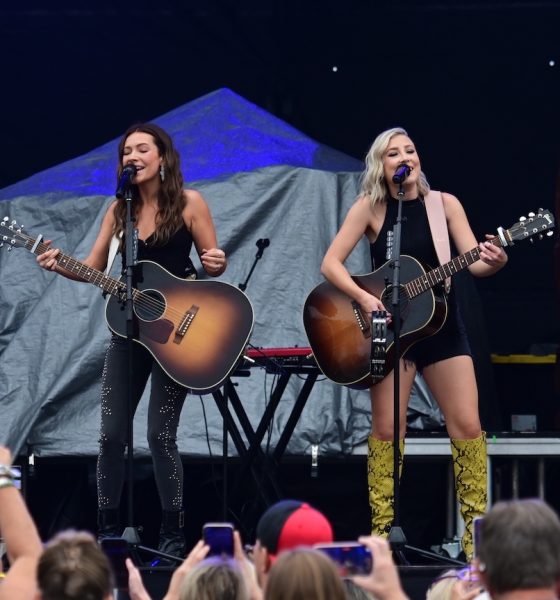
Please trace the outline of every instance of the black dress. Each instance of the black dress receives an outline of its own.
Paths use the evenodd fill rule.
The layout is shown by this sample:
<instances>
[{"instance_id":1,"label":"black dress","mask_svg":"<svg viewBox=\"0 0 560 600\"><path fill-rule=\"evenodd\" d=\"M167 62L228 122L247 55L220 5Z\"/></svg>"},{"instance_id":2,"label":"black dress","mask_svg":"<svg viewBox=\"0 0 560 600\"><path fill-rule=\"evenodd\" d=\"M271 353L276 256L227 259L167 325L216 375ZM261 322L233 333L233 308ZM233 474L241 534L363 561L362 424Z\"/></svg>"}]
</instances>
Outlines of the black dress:
<instances>
[{"instance_id":1,"label":"black dress","mask_svg":"<svg viewBox=\"0 0 560 600\"><path fill-rule=\"evenodd\" d=\"M419 372L425 367L436 362L459 355L472 355L454 291L453 284L450 293L447 297L448 305L448 311L447 318L442 328L435 334L418 342L409 348L404 355L405 359L414 362ZM436 268L439 264L430 231L428 217L422 197L412 200L404 200L402 206L401 254L412 256L424 264ZM375 242L370 245L370 250L373 269L378 268L386 262L387 234L392 229L397 217L398 201L390 197L387 203L387 208L384 222Z\"/></svg>"}]
</instances>

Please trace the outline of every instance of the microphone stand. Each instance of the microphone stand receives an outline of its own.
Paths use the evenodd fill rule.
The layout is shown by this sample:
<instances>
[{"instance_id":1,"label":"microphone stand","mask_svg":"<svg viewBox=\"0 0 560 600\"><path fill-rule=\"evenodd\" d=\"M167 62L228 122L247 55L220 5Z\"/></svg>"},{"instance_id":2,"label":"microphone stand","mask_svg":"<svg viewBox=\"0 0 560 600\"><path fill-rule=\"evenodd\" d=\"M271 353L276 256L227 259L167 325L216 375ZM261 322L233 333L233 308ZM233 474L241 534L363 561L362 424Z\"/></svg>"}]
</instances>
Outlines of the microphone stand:
<instances>
[{"instance_id":1,"label":"microphone stand","mask_svg":"<svg viewBox=\"0 0 560 600\"><path fill-rule=\"evenodd\" d=\"M452 566L464 566L463 562L412 546L407 545L406 536L400 524L400 487L399 466L401 458L400 447L400 339L402 320L401 304L400 267L402 220L402 203L405 195L403 185L406 176L399 181L397 218L393 230L393 258L392 263L393 273L391 301L391 308L394 336L394 356L396 357L394 370L393 439L393 481L394 515L393 522L389 533L388 540L395 555L395 561L401 565L411 565L404 554L403 550L407 549L415 552L421 556L440 562L444 562Z\"/></svg>"},{"instance_id":2,"label":"microphone stand","mask_svg":"<svg viewBox=\"0 0 560 600\"><path fill-rule=\"evenodd\" d=\"M125 298L126 332L128 360L127 413L128 420L126 441L127 445L126 468L127 494L127 524L121 536L130 544L135 562L138 566L142 564L136 550L144 551L180 564L183 559L142 545L138 527L134 527L134 462L133 431L134 409L133 384L133 371L134 367L133 354L133 347L136 330L134 317L133 286L134 267L137 263L138 243L138 231L134 226L135 219L132 215L132 190L129 179L122 193L126 203L125 244L126 292ZM117 597L119 600L122 596L120 590Z\"/></svg>"},{"instance_id":3,"label":"microphone stand","mask_svg":"<svg viewBox=\"0 0 560 600\"><path fill-rule=\"evenodd\" d=\"M241 291L245 291L247 287L248 282L254 270L257 263L262 257L265 248L266 248L270 245L270 241L267 237L263 239L257 239L256 245L258 248L253 264L244 283L239 283L238 287Z\"/></svg>"},{"instance_id":4,"label":"microphone stand","mask_svg":"<svg viewBox=\"0 0 560 600\"><path fill-rule=\"evenodd\" d=\"M128 421L127 426L127 512L127 525L122 535L130 544L137 545L141 542L138 531L134 526L133 514L134 510L134 478L133 421L134 417L133 402L133 343L135 330L133 300L133 281L134 267L137 263L138 237L138 231L134 226L135 219L132 215L132 187L128 184L125 189L124 196L126 205L125 242L126 294L125 299L126 330L128 361L127 412Z\"/></svg>"},{"instance_id":5,"label":"microphone stand","mask_svg":"<svg viewBox=\"0 0 560 600\"><path fill-rule=\"evenodd\" d=\"M226 522L228 510L227 508L228 488L228 431L227 422L229 395L230 386L238 385L231 382L231 375L226 379L221 396L215 393L214 397L222 403L223 424L222 441L222 518ZM257 263L262 257L265 248L270 245L270 241L267 237L263 239L258 239L256 243L258 250L250 270L244 282L238 284L239 289L244 292Z\"/></svg>"},{"instance_id":6,"label":"microphone stand","mask_svg":"<svg viewBox=\"0 0 560 600\"><path fill-rule=\"evenodd\" d=\"M394 382L393 391L394 397L393 412L393 480L394 516L388 539L396 554L404 564L408 564L402 552L402 548L406 545L406 537L403 530L400 526L400 488L399 465L401 460L400 449L400 342L401 320L400 291L400 264L402 217L402 204L404 196L403 180L399 182L397 219L393 227L393 258L392 265L393 271L391 305L394 336L394 354L396 358L394 370Z\"/></svg>"}]
</instances>

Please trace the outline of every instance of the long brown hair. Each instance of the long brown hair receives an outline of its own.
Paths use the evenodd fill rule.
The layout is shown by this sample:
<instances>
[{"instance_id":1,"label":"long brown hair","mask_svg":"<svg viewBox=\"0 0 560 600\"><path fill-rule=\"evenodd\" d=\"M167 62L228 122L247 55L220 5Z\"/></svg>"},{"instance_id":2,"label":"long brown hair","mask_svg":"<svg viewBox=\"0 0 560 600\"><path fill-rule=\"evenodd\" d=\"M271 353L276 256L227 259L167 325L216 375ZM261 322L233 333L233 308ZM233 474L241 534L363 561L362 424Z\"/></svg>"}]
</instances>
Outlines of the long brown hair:
<instances>
[{"instance_id":1,"label":"long brown hair","mask_svg":"<svg viewBox=\"0 0 560 600\"><path fill-rule=\"evenodd\" d=\"M162 158L165 175L158 192L158 211L156 217L156 227L152 244L164 245L183 223L182 214L184 208L183 185L183 178L180 167L180 157L170 136L158 125L151 123L140 123L130 126L120 140L118 148L119 165L117 171L117 181L119 181L123 168L123 161L124 149L127 138L133 133L140 132L148 134L152 136ZM115 208L115 225L114 234L118 236L124 231L126 216L126 200L119 199ZM139 205L140 201L137 187L132 184L132 207L133 215Z\"/></svg>"}]
</instances>

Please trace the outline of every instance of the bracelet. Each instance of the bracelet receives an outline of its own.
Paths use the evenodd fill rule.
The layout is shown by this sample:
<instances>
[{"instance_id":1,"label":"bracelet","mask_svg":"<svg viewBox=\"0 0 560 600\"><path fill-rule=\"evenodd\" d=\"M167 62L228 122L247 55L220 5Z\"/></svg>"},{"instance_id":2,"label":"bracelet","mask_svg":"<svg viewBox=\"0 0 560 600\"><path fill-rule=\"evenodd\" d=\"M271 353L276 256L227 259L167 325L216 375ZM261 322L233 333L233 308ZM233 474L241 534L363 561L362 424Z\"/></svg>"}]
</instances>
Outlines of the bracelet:
<instances>
[{"instance_id":1,"label":"bracelet","mask_svg":"<svg viewBox=\"0 0 560 600\"><path fill-rule=\"evenodd\" d=\"M9 477L2 477L4 476L0 477L0 489L1 489L9 487L15 487L15 485L13 479Z\"/></svg>"},{"instance_id":2,"label":"bracelet","mask_svg":"<svg viewBox=\"0 0 560 600\"><path fill-rule=\"evenodd\" d=\"M0 477L17 478L21 477L20 476L19 472L15 469L7 465L0 464Z\"/></svg>"}]
</instances>

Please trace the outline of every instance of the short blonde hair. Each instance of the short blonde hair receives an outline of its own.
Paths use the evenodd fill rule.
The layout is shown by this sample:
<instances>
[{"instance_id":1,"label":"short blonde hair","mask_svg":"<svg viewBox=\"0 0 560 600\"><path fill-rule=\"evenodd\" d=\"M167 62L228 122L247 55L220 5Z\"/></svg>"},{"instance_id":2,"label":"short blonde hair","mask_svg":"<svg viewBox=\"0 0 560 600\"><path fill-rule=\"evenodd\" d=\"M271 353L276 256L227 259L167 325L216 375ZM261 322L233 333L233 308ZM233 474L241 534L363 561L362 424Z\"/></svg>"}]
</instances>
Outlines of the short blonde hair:
<instances>
[{"instance_id":1,"label":"short blonde hair","mask_svg":"<svg viewBox=\"0 0 560 600\"><path fill-rule=\"evenodd\" d=\"M459 580L458 571L454 569L452 569L445 572L435 579L432 583L426 594L426 600L451 600L453 588Z\"/></svg>"},{"instance_id":2,"label":"short blonde hair","mask_svg":"<svg viewBox=\"0 0 560 600\"><path fill-rule=\"evenodd\" d=\"M360 196L366 196L369 198L372 208L379 202L386 200L389 195L389 189L384 178L383 158L391 139L397 135L404 135L409 137L407 131L401 127L395 127L384 131L376 137L367 154L365 159L366 167L361 178ZM418 189L419 193L424 196L431 190L425 174L421 171L419 180Z\"/></svg>"},{"instance_id":3,"label":"short blonde hair","mask_svg":"<svg viewBox=\"0 0 560 600\"><path fill-rule=\"evenodd\" d=\"M249 600L249 593L240 567L236 560L218 557L211 557L196 565L185 577L181 585L179 596L180 600Z\"/></svg>"}]
</instances>

